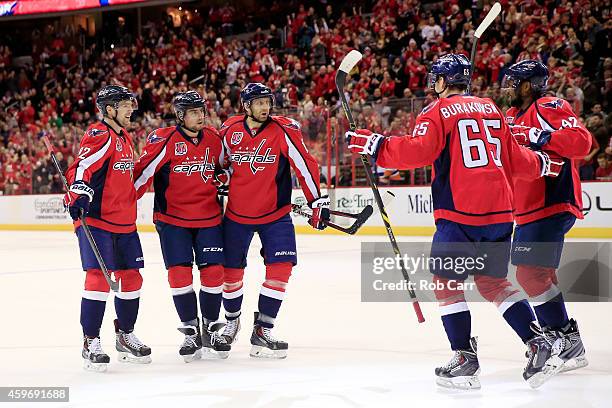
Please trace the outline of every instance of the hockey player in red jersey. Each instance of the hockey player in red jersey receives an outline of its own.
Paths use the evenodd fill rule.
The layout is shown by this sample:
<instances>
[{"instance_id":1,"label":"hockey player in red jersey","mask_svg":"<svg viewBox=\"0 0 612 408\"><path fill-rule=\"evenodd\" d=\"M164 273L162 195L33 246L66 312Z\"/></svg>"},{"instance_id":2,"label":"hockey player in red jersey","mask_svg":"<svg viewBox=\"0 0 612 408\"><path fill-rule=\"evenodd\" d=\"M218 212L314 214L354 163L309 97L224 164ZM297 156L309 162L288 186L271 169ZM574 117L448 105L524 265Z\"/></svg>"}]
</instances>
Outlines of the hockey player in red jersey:
<instances>
[{"instance_id":1,"label":"hockey player in red jersey","mask_svg":"<svg viewBox=\"0 0 612 408\"><path fill-rule=\"evenodd\" d=\"M229 157L231 176L228 200L223 226L224 231L225 265L223 300L227 321L224 334L229 343L233 342L239 330L243 288L242 283L247 254L253 235L257 232L262 244L262 254L266 268L266 278L261 288L251 341L252 347L250 355L254 357L285 358L288 347L287 343L273 338L270 333L280 308L291 272L297 261L295 234L290 215L292 189L290 168L294 169L306 198L314 213L310 222L314 228L321 229L326 228L322 221L329 219L329 198L320 194L318 164L304 146L299 124L291 119L279 116L271 116L271 111L274 106L274 96L268 87L259 83L250 83L241 92L241 102L247 114L229 118L222 126L220 132Z\"/></svg>"},{"instance_id":2,"label":"hockey player in red jersey","mask_svg":"<svg viewBox=\"0 0 612 408\"><path fill-rule=\"evenodd\" d=\"M201 358L203 350L207 358L227 358L230 346L218 332L221 324L217 322L222 300L223 268L224 258L221 222L221 207L217 197L217 185L214 174L223 171L225 153L221 138L215 128L205 125L206 110L205 101L196 91L180 92L173 99L173 106L179 125L155 130L148 136L145 148L135 167L135 185L139 199L153 183L155 191L154 208L154 222L160 238L161 247L175 306L182 324L179 330L186 335L178 353L188 362ZM194 291L192 269L195 255L195 264L199 268L201 285L199 295L203 327L201 332L198 316L198 301Z\"/></svg>"},{"instance_id":3,"label":"hockey player in red jersey","mask_svg":"<svg viewBox=\"0 0 612 408\"><path fill-rule=\"evenodd\" d=\"M557 285L556 270L559 265L565 234L571 229L577 217L582 219L582 194L577 162L587 155L591 146L591 136L567 101L556 97L545 96L549 70L540 61L525 60L510 66L503 80L503 91L511 98L512 106L506 113L511 130L519 142L535 150L540 150L562 157L565 164L558 177L530 180L515 180L516 227L513 240L512 263L517 266L517 280L530 298L540 325L548 327L562 339L564 347L560 356L565 363L563 372L588 365L576 320L568 318L562 294Z\"/></svg>"},{"instance_id":4,"label":"hockey player in red jersey","mask_svg":"<svg viewBox=\"0 0 612 408\"><path fill-rule=\"evenodd\" d=\"M524 372L524 378L533 386L538 386L553 375L559 364L546 334L533 324L535 317L528 303L507 279L513 216L512 177L530 179L558 172L557 165L544 153L531 151L518 145L512 136L501 112L490 99L478 98L465 94L470 78L470 63L463 55L449 54L438 59L432 66L428 79L428 85L440 98L428 106L418 115L412 136L387 137L365 130L347 133L349 148L353 153L370 154L381 167L405 169L433 164L432 190L436 227L431 250L431 257L468 257L476 259L483 254L479 248L485 249L493 263L488 263L480 270L472 270L476 285L482 297L496 304L502 316L532 352ZM448 364L435 370L438 385L453 388L481 388L478 376L480 368L477 356L476 339L471 336L471 316L462 290L452 282L467 279L467 274L433 265L431 269L435 281L442 289L434 291L440 307L444 327L455 355Z\"/></svg>"},{"instance_id":5,"label":"hockey player in red jersey","mask_svg":"<svg viewBox=\"0 0 612 408\"><path fill-rule=\"evenodd\" d=\"M142 343L133 332L138 312L140 291L142 279L139 269L144 267L143 254L136 228L136 193L133 183L134 155L131 137L124 128L129 125L131 115L137 107L136 101L127 88L110 84L97 93L96 105L103 117L102 121L89 126L81 141L79 153L65 175L71 187L63 199L74 221L79 244L83 268L86 272L80 319L84 335L84 347L82 353L86 369L104 371L110 357L104 353L101 347L99 334L110 289L81 227L80 215L84 213L94 239L109 270L113 272L120 285L120 291L115 294L115 308L117 317L115 321L116 345L120 361L142 363L151 363L151 349Z\"/></svg>"}]
</instances>

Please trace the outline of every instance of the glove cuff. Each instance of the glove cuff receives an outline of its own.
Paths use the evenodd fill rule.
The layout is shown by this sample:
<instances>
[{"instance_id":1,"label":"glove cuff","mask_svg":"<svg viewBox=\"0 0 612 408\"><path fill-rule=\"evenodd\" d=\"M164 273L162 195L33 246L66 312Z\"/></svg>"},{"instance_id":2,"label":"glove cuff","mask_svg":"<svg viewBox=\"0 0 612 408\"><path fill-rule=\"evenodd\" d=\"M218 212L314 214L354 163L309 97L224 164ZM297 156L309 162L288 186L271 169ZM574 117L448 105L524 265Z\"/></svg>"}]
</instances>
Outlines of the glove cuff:
<instances>
[{"instance_id":1,"label":"glove cuff","mask_svg":"<svg viewBox=\"0 0 612 408\"><path fill-rule=\"evenodd\" d=\"M91 202L92 202L94 194L94 190L85 182L81 180L77 181L76 181L70 186L69 191L78 195L83 195L88 197L90 203Z\"/></svg>"}]
</instances>

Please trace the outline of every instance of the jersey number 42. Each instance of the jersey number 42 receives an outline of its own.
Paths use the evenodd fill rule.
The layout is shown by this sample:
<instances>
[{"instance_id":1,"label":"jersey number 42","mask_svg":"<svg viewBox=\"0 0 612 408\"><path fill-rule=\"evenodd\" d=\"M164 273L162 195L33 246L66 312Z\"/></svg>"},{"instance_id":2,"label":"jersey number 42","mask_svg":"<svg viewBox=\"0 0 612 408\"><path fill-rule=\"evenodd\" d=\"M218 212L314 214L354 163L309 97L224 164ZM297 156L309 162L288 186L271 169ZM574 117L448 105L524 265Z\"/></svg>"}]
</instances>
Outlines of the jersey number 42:
<instances>
[{"instance_id":1,"label":"jersey number 42","mask_svg":"<svg viewBox=\"0 0 612 408\"><path fill-rule=\"evenodd\" d=\"M501 120L497 119L482 119L480 124L476 119L460 119L457 123L459 133L463 162L466 168L474 168L487 166L489 163L489 157L497 167L502 167L501 157L501 142L499 138L495 137L491 134L491 130L501 130ZM486 142L482 137L470 138L469 135L470 130L473 135L478 134L482 134L483 129L486 137Z\"/></svg>"}]
</instances>

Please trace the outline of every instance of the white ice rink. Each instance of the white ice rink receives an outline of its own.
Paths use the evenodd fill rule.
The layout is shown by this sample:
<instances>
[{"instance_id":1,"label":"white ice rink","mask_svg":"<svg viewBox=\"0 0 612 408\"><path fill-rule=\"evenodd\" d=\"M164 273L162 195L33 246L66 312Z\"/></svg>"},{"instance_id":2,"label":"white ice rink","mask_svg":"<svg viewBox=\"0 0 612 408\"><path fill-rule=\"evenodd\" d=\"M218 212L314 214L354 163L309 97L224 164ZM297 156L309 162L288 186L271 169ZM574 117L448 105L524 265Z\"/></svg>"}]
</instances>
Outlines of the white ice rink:
<instances>
[{"instance_id":1,"label":"white ice rink","mask_svg":"<svg viewBox=\"0 0 612 408\"><path fill-rule=\"evenodd\" d=\"M70 386L70 402L62 405L73 407L204 407L227 408L252 407L411 407L416 408L439 407L612 407L612 303L572 304L568 306L571 315L579 321L590 365L577 372L559 375L537 390L531 390L522 378L524 347L505 323L493 305L481 303L472 305L473 334L478 335L482 390L469 392L452 391L436 388L433 377L434 367L448 361L451 355L435 304L422 304L428 322L418 325L409 303L361 303L360 298L360 240L383 240L383 238L318 235L298 236L299 264L294 271L274 334L290 344L288 359L278 361L261 361L248 357L251 319L264 273L257 240L251 250L245 281L245 302L241 336L228 360L184 363L177 353L183 336L176 330L178 319L172 302L156 233L141 233L146 265L140 315L136 327L136 334L152 348L153 363L145 366L122 364L116 361L112 323L114 310L110 297L102 330L103 347L112 356L108 373L99 374L83 371L81 357L81 329L79 323L79 307L84 275L80 268L76 238L69 232L5 232L0 233L0 386Z\"/></svg>"}]
</instances>

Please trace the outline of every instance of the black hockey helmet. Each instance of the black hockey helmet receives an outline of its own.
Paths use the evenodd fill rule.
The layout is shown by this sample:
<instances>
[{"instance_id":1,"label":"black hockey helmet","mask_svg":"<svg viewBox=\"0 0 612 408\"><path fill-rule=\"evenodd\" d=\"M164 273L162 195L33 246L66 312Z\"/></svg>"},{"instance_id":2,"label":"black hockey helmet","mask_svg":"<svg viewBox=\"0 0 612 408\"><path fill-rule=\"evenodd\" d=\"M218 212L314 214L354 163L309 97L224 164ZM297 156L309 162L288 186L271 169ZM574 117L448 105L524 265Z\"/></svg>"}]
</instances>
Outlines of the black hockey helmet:
<instances>
[{"instance_id":1,"label":"black hockey helmet","mask_svg":"<svg viewBox=\"0 0 612 408\"><path fill-rule=\"evenodd\" d=\"M133 106L135 110L139 107L136 99L126 86L114 85L107 85L99 90L96 97L96 105L99 111L105 116L107 115L106 108L107 106L111 106L117 109L121 101L128 100L132 101Z\"/></svg>"},{"instance_id":2,"label":"black hockey helmet","mask_svg":"<svg viewBox=\"0 0 612 408\"><path fill-rule=\"evenodd\" d=\"M207 114L206 107L206 102L204 98L197 92L193 90L177 93L173 99L172 104L175 114L179 122L182 123L184 119L185 112L190 109L203 108L205 115Z\"/></svg>"},{"instance_id":3,"label":"black hockey helmet","mask_svg":"<svg viewBox=\"0 0 612 408\"><path fill-rule=\"evenodd\" d=\"M549 73L548 69L542 62L535 60L523 60L512 65L508 68L503 78L501 88L510 88L517 89L523 81L529 81L532 91L537 95L542 95L546 92Z\"/></svg>"}]
</instances>

